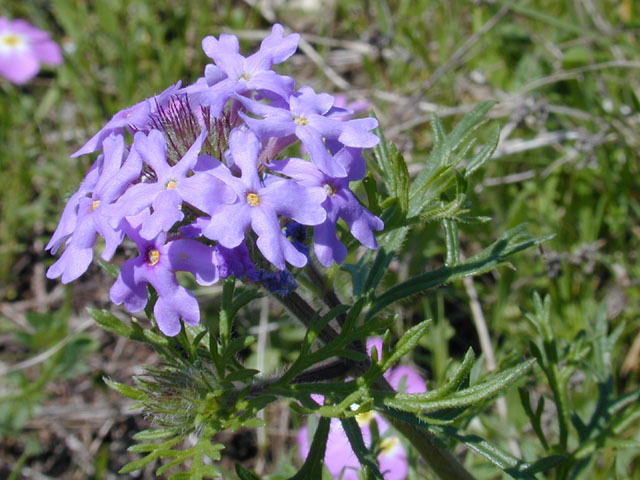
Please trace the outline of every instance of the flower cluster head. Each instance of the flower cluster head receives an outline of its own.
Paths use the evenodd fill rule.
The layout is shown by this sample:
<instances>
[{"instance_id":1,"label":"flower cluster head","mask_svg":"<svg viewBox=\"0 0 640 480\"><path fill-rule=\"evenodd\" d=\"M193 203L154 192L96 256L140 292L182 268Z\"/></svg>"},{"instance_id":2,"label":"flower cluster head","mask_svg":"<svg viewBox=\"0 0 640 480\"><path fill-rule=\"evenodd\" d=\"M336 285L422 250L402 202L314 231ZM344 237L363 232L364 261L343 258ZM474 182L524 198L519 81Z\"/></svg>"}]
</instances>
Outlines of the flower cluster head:
<instances>
[{"instance_id":1,"label":"flower cluster head","mask_svg":"<svg viewBox=\"0 0 640 480\"><path fill-rule=\"evenodd\" d=\"M381 473L385 480L404 480L408 477L409 466L407 453L397 434L390 426L383 417L373 411L355 416L359 425L367 448L372 448L373 439L372 430L372 423L376 424L377 430L380 435L380 440L377 446L377 457ZM330 423L330 427L325 454L324 463L334 479L349 480L359 480L360 462L355 454L339 419L333 418ZM410 367L404 365L392 368L385 372L384 376L395 390L405 393L426 393L426 384L420 374ZM308 456L310 449L310 433L308 427L304 426L298 432L297 438L299 447L299 452L304 460ZM367 351L369 355L375 345L380 360L383 345L381 337L374 337L367 340ZM320 396L316 401L322 400Z\"/></svg>"},{"instance_id":2,"label":"flower cluster head","mask_svg":"<svg viewBox=\"0 0 640 480\"><path fill-rule=\"evenodd\" d=\"M38 29L24 20L10 20L0 16L0 75L17 84L26 83L38 73L41 63L56 65L61 64L63 60L60 48L50 37L49 33Z\"/></svg>"},{"instance_id":3,"label":"flower cluster head","mask_svg":"<svg viewBox=\"0 0 640 480\"><path fill-rule=\"evenodd\" d=\"M93 248L99 236L105 240L101 258L109 262L125 239L137 246L137 255L125 261L110 293L113 303L122 304L131 312L141 311L147 304L147 286L151 285L158 295L153 314L161 331L170 336L180 332L180 320L195 326L200 320L199 307L192 293L180 284L176 271L190 271L200 285L209 285L230 275L261 284L278 295L286 295L297 286L289 267L305 267L312 252L324 266L343 262L348 252L335 231L341 217L355 238L368 248L377 248L374 232L383 229L382 221L362 206L349 188L350 182L362 179L366 171L361 149L374 146L379 140L371 131L378 125L374 118L350 119L351 111L336 106L336 98L304 86L297 89L294 80L271 69L295 53L300 35L284 35L283 27L276 24L257 52L246 58L240 54L236 36L205 37L203 51L215 62L205 67L204 77L184 88L179 82L155 96L115 114L73 157L97 152L96 159L76 193L68 201L59 224L46 248L54 254L63 245L66 250L47 272L49 278L61 277L63 284L75 280L87 270L93 258ZM292 158L282 152L298 141L310 158Z\"/></svg>"}]
</instances>

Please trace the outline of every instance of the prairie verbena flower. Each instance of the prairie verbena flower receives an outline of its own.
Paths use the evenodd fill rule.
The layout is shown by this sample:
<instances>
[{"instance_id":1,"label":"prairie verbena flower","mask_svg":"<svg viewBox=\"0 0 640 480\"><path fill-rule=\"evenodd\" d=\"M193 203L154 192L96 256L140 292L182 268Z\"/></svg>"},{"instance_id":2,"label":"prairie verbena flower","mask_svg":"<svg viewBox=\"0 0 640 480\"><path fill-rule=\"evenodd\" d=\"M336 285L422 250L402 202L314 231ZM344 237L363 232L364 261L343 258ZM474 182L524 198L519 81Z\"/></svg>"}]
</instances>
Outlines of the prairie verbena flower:
<instances>
[{"instance_id":1,"label":"prairie verbena flower","mask_svg":"<svg viewBox=\"0 0 640 480\"><path fill-rule=\"evenodd\" d=\"M58 65L62 63L63 59L60 47L50 38L50 34L35 27L24 20L10 20L0 16L0 75L17 84L24 84L36 76L40 69L40 64L44 63L52 65Z\"/></svg>"},{"instance_id":2,"label":"prairie verbena flower","mask_svg":"<svg viewBox=\"0 0 640 480\"><path fill-rule=\"evenodd\" d=\"M300 37L296 34L284 35L282 26L275 24L254 55L242 56L235 35L204 38L203 51L215 62L205 67L204 77L184 88L179 81L160 93L118 112L71 157L96 153L97 158L77 192L72 195L47 248L54 254L64 244L64 253L47 271L48 278L62 277L63 284L76 279L87 270L93 258L93 247L100 235L105 241L102 259L109 262L120 244L137 245L139 256L127 259L111 292L111 301L135 313L147 304L147 285L159 294L154 309L156 323L162 332L172 336L180 331L180 320L192 325L199 322L199 307L192 293L179 284L175 271L190 271L203 286L230 275L260 285L276 295L285 296L297 288L293 267L303 268L314 254L324 266L343 262L348 254L343 239L338 237L337 222L344 221L349 232L367 248L377 248L374 232L383 229L383 222L366 209L350 189L350 183L361 180L366 175L362 149L376 145L379 138L370 131L378 125L374 118L348 120L351 111L338 107L334 97L303 86L296 91L294 80L271 69L294 54ZM289 158L284 150L296 141L306 146L311 159Z\"/></svg>"}]
</instances>

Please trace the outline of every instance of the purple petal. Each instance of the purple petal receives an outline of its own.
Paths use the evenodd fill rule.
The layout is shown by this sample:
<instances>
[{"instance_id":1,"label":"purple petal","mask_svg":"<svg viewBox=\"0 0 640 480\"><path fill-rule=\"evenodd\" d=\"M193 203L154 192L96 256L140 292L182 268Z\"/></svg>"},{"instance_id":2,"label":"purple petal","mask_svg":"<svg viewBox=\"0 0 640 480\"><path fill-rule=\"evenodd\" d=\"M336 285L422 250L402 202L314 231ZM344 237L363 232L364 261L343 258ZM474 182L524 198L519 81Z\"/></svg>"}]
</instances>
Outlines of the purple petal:
<instances>
[{"instance_id":1,"label":"purple petal","mask_svg":"<svg viewBox=\"0 0 640 480\"><path fill-rule=\"evenodd\" d=\"M234 70L237 65L242 62L243 57L239 56L239 43L236 36L225 34L221 34L219 40L212 36L205 37L202 41L202 47L205 54L216 62L217 66L227 73Z\"/></svg>"},{"instance_id":2,"label":"purple petal","mask_svg":"<svg viewBox=\"0 0 640 480\"><path fill-rule=\"evenodd\" d=\"M154 308L154 315L159 328L166 336L174 336L178 334L181 328L180 319L184 320L187 324L194 326L200 323L200 313L198 303L192 293L180 285L173 295L167 296L163 295L159 296Z\"/></svg>"},{"instance_id":3,"label":"purple petal","mask_svg":"<svg viewBox=\"0 0 640 480\"><path fill-rule=\"evenodd\" d=\"M357 119L344 122L344 127L341 134L337 139L346 146L353 147L370 148L376 146L380 141L377 136L369 132L371 130L377 127L378 123L375 118L366 118L362 119Z\"/></svg>"},{"instance_id":4,"label":"purple petal","mask_svg":"<svg viewBox=\"0 0 640 480\"><path fill-rule=\"evenodd\" d=\"M157 130L151 130L147 136L142 132L137 132L134 138L133 148L135 148L146 163L150 165L156 174L159 182L165 181L170 174L170 166L167 161L167 151L165 139L161 132Z\"/></svg>"},{"instance_id":5,"label":"purple petal","mask_svg":"<svg viewBox=\"0 0 640 480\"><path fill-rule=\"evenodd\" d=\"M349 196L348 204L347 208L341 209L340 215L345 221L354 237L359 240L362 244L368 248L373 249L377 249L377 242L372 230L380 231L384 229L384 224L381 219L375 216L365 208L361 206L351 192L342 191L342 194Z\"/></svg>"},{"instance_id":6,"label":"purple petal","mask_svg":"<svg viewBox=\"0 0 640 480\"><path fill-rule=\"evenodd\" d=\"M145 220L140 231L141 237L148 240L152 240L161 232L168 232L173 226L177 222L181 221L184 217L184 215L180 208L182 204L182 200L178 192L174 190L164 190L156 196L153 202L153 213Z\"/></svg>"},{"instance_id":7,"label":"purple petal","mask_svg":"<svg viewBox=\"0 0 640 480\"><path fill-rule=\"evenodd\" d=\"M110 209L111 219L112 226L116 227L125 216L131 216L136 215L142 211L151 204L157 195L164 191L161 185L157 183L138 183L127 190Z\"/></svg>"},{"instance_id":8,"label":"purple petal","mask_svg":"<svg viewBox=\"0 0 640 480\"><path fill-rule=\"evenodd\" d=\"M177 188L180 195L184 201L192 205L202 211L211 215L216 210L219 205L232 203L237 197L235 193L221 181L217 178L211 175L204 173L196 173L195 175L181 180Z\"/></svg>"},{"instance_id":9,"label":"purple petal","mask_svg":"<svg viewBox=\"0 0 640 480\"><path fill-rule=\"evenodd\" d=\"M214 248L203 244L195 240L183 239L181 240L176 240L170 243L168 249L169 260L171 265L171 269L175 271L188 271L194 274L197 282L202 285L210 285L218 281L218 271L214 263Z\"/></svg>"},{"instance_id":10,"label":"purple petal","mask_svg":"<svg viewBox=\"0 0 640 480\"><path fill-rule=\"evenodd\" d=\"M322 186L325 175L314 165L311 162L296 158L287 158L287 159L276 161L269 164L267 167L275 172L281 173L292 178L301 184L307 186Z\"/></svg>"},{"instance_id":11,"label":"purple petal","mask_svg":"<svg viewBox=\"0 0 640 480\"><path fill-rule=\"evenodd\" d=\"M117 305L124 303L127 310L131 313L141 311L146 305L148 300L147 295L146 281L141 281L136 274L136 270L143 268L147 260L137 256L136 258L128 260L122 265L117 279L110 290L110 298L113 303Z\"/></svg>"},{"instance_id":12,"label":"purple petal","mask_svg":"<svg viewBox=\"0 0 640 480\"><path fill-rule=\"evenodd\" d=\"M314 227L314 252L322 265L328 268L335 262L341 264L346 259L347 253L347 248L338 240L336 233L336 225L334 221L328 220L322 224Z\"/></svg>"},{"instance_id":13,"label":"purple petal","mask_svg":"<svg viewBox=\"0 0 640 480\"><path fill-rule=\"evenodd\" d=\"M290 98L290 105L291 111L297 114L308 115L315 114L322 115L328 112L335 100L334 97L326 93L316 94L312 87L307 86L299 89L297 93Z\"/></svg>"},{"instance_id":14,"label":"purple petal","mask_svg":"<svg viewBox=\"0 0 640 480\"><path fill-rule=\"evenodd\" d=\"M224 247L233 248L239 245L244 239L244 232L251 222L250 208L243 199L231 205L220 205L215 214L212 215L211 220L203 232L206 237L220 242Z\"/></svg>"},{"instance_id":15,"label":"purple petal","mask_svg":"<svg viewBox=\"0 0 640 480\"><path fill-rule=\"evenodd\" d=\"M279 24L274 24L270 35L265 38L261 43L259 51L264 55L268 54L271 58L272 64L278 64L283 62L296 52L300 37L300 35L295 33L285 36L283 27ZM270 64L267 68L271 68Z\"/></svg>"},{"instance_id":16,"label":"purple petal","mask_svg":"<svg viewBox=\"0 0 640 480\"><path fill-rule=\"evenodd\" d=\"M72 195L65 206L58 225L45 249L50 250L52 254L55 254L64 240L73 233L76 225L78 202L85 194L81 192L78 192Z\"/></svg>"},{"instance_id":17,"label":"purple petal","mask_svg":"<svg viewBox=\"0 0 640 480\"><path fill-rule=\"evenodd\" d=\"M109 203L115 201L119 196L123 194L126 189L131 183L139 178L142 170L142 160L136 150L132 148L129 153L124 163L117 173L112 177L101 193L102 201Z\"/></svg>"},{"instance_id":18,"label":"purple petal","mask_svg":"<svg viewBox=\"0 0 640 480\"><path fill-rule=\"evenodd\" d=\"M98 181L94 190L101 193L111 181L111 179L119 170L122 164L122 160L124 153L124 139L122 135L117 135L112 133L107 138L103 140L103 167Z\"/></svg>"},{"instance_id":19,"label":"purple petal","mask_svg":"<svg viewBox=\"0 0 640 480\"><path fill-rule=\"evenodd\" d=\"M303 267L307 262L307 257L302 253L298 251L282 232L276 214L267 208L257 207L252 208L251 224L252 228L258 236L257 245L259 249L265 258L280 270L284 270L286 266L285 261L296 267Z\"/></svg>"},{"instance_id":20,"label":"purple petal","mask_svg":"<svg viewBox=\"0 0 640 480\"><path fill-rule=\"evenodd\" d=\"M250 258L248 249L245 243L241 243L239 246L229 250L221 245L216 245L214 254L219 273L222 278L227 278L230 274L240 278L246 277L255 281L257 278L255 267Z\"/></svg>"},{"instance_id":21,"label":"purple petal","mask_svg":"<svg viewBox=\"0 0 640 480\"><path fill-rule=\"evenodd\" d=\"M339 120L318 115L309 115L308 120L308 125L318 131L321 135L327 139L335 139L341 136L346 123Z\"/></svg>"},{"instance_id":22,"label":"purple petal","mask_svg":"<svg viewBox=\"0 0 640 480\"><path fill-rule=\"evenodd\" d=\"M63 60L62 53L60 48L58 44L51 40L45 40L47 41L36 42L33 46L35 52L40 61L53 65L58 65L62 64Z\"/></svg>"},{"instance_id":23,"label":"purple petal","mask_svg":"<svg viewBox=\"0 0 640 480\"><path fill-rule=\"evenodd\" d=\"M264 198L263 203L274 209L277 213L288 217L299 223L306 225L316 225L326 221L326 213L322 205L327 196L327 192L324 188L319 186L311 187L306 187L290 180L283 179L271 183L261 190L261 196Z\"/></svg>"},{"instance_id":24,"label":"purple petal","mask_svg":"<svg viewBox=\"0 0 640 480\"><path fill-rule=\"evenodd\" d=\"M344 431L340 422L338 419L332 419L330 429L325 456L325 465L334 478L340 478L343 480L358 480L361 467L359 462Z\"/></svg>"},{"instance_id":25,"label":"purple petal","mask_svg":"<svg viewBox=\"0 0 640 480\"><path fill-rule=\"evenodd\" d=\"M332 158L326 149L321 136L319 132L312 128L303 126L296 127L295 133L309 151L312 162L323 172L332 177L340 178L346 177L347 173L345 167L339 162Z\"/></svg>"},{"instance_id":26,"label":"purple petal","mask_svg":"<svg viewBox=\"0 0 640 480\"><path fill-rule=\"evenodd\" d=\"M425 393L427 390L426 383L420 374L407 365L402 365L391 369L389 372L388 380L392 387L397 391L401 391L405 393Z\"/></svg>"},{"instance_id":27,"label":"purple petal","mask_svg":"<svg viewBox=\"0 0 640 480\"><path fill-rule=\"evenodd\" d=\"M240 95L236 95L234 98L240 102L248 111L255 115L263 117L277 117L282 116L287 118L292 122L293 114L288 109L277 106L273 106L262 103Z\"/></svg>"},{"instance_id":28,"label":"purple petal","mask_svg":"<svg viewBox=\"0 0 640 480\"><path fill-rule=\"evenodd\" d=\"M93 220L96 231L105 239L105 247L101 256L103 260L110 261L114 254L118 246L122 243L124 235L122 231L117 231L113 229L109 223L108 218L96 210L93 214Z\"/></svg>"},{"instance_id":29,"label":"purple petal","mask_svg":"<svg viewBox=\"0 0 640 480\"><path fill-rule=\"evenodd\" d=\"M285 137L296 133L296 125L290 115L285 114L273 115L263 120L259 120L249 117L241 111L239 114L250 128L260 139L264 139L272 137Z\"/></svg>"},{"instance_id":30,"label":"purple petal","mask_svg":"<svg viewBox=\"0 0 640 480\"><path fill-rule=\"evenodd\" d=\"M258 156L262 146L255 134L250 131L235 129L231 133L229 139L229 144L234 163L239 167L242 172L242 181L251 191L257 191L260 187L260 180L258 175L257 166Z\"/></svg>"},{"instance_id":31,"label":"purple petal","mask_svg":"<svg viewBox=\"0 0 640 480\"><path fill-rule=\"evenodd\" d=\"M294 90L295 80L291 77L280 75L270 70L258 72L251 75L250 79L247 83L247 87L254 90L267 90L275 93L285 99L289 98Z\"/></svg>"},{"instance_id":32,"label":"purple petal","mask_svg":"<svg viewBox=\"0 0 640 480\"><path fill-rule=\"evenodd\" d=\"M206 82L208 86L212 86L218 83L227 78L227 74L221 69L219 67L212 64L208 64L205 68L205 76Z\"/></svg>"},{"instance_id":33,"label":"purple petal","mask_svg":"<svg viewBox=\"0 0 640 480\"><path fill-rule=\"evenodd\" d=\"M385 480L404 480L407 478L409 469L407 454L399 438L393 435L385 436L381 441L381 446L382 450L378 457L380 470Z\"/></svg>"},{"instance_id":34,"label":"purple petal","mask_svg":"<svg viewBox=\"0 0 640 480\"><path fill-rule=\"evenodd\" d=\"M363 158L361 149L350 147L344 147L337 152L334 156L334 159L342 164L348 172L347 179L350 181L355 181L360 180L366 176L366 166L364 158Z\"/></svg>"},{"instance_id":35,"label":"purple petal","mask_svg":"<svg viewBox=\"0 0 640 480\"><path fill-rule=\"evenodd\" d=\"M29 49L23 52L12 52L7 55L0 56L0 74L16 84L23 84L35 77L39 70L39 63L35 53Z\"/></svg>"},{"instance_id":36,"label":"purple petal","mask_svg":"<svg viewBox=\"0 0 640 480\"><path fill-rule=\"evenodd\" d=\"M377 361L380 362L382 358L383 346L383 341L382 337L376 337L371 337L367 338L366 343L366 349L367 355L371 356L373 348L375 346L377 353Z\"/></svg>"}]
</instances>

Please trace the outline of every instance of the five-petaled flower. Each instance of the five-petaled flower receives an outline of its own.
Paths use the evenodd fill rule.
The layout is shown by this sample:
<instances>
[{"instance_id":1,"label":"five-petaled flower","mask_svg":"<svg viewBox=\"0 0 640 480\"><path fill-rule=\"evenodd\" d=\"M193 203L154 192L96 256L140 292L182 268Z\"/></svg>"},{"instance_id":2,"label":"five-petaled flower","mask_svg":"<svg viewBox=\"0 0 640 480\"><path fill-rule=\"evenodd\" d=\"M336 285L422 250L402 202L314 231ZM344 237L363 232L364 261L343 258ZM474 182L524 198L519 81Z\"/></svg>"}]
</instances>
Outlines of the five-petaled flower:
<instances>
[{"instance_id":1,"label":"five-petaled flower","mask_svg":"<svg viewBox=\"0 0 640 480\"><path fill-rule=\"evenodd\" d=\"M0 16L0 75L17 84L24 84L34 77L40 69L40 64L45 63L53 65L58 65L62 63L63 59L60 47L50 38L50 34L35 27L23 20L10 20Z\"/></svg>"}]
</instances>

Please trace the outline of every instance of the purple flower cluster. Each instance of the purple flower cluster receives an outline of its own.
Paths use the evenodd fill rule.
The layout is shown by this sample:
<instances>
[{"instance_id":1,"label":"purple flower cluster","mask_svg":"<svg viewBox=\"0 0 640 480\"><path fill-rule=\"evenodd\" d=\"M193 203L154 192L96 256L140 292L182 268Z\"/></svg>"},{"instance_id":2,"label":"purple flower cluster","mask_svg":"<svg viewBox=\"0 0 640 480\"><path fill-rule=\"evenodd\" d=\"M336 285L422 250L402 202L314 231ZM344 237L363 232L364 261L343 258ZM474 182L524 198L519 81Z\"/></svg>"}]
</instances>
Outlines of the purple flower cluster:
<instances>
[{"instance_id":1,"label":"purple flower cluster","mask_svg":"<svg viewBox=\"0 0 640 480\"><path fill-rule=\"evenodd\" d=\"M61 64L63 60L60 48L50 37L49 33L38 29L24 20L10 20L0 16L0 75L17 84L26 83L38 73L41 63L56 65Z\"/></svg>"},{"instance_id":2,"label":"purple flower cluster","mask_svg":"<svg viewBox=\"0 0 640 480\"><path fill-rule=\"evenodd\" d=\"M350 182L362 179L366 173L361 149L374 146L379 139L370 132L378 125L374 118L350 120L351 111L336 106L336 98L304 86L296 90L294 80L271 69L295 53L300 35L284 35L282 27L276 24L257 52L246 58L239 53L238 39L231 35L204 38L203 50L215 63L205 67L204 77L184 88L180 83L113 116L73 157L98 152L97 158L76 193L68 201L59 224L47 247L53 254L64 244L65 251L46 273L49 278L62 277L63 284L75 280L87 270L93 258L93 248L99 236L105 240L101 258L109 262L126 237L137 246L138 256L125 261L110 293L113 303L122 304L131 312L141 311L147 304L147 285L151 285L158 295L153 314L161 331L170 336L180 332L180 320L192 325L199 323L199 307L192 293L178 283L177 271L190 271L200 285L208 285L230 275L261 284L276 294L285 295L297 286L286 266L303 267L309 260L310 248L306 245L307 229L313 228L313 252L325 267L344 260L347 253L335 230L340 217L356 239L369 249L378 247L373 231L383 229L382 221L362 206L349 188ZM299 140L310 159L286 157L283 151Z\"/></svg>"},{"instance_id":3,"label":"purple flower cluster","mask_svg":"<svg viewBox=\"0 0 640 480\"><path fill-rule=\"evenodd\" d=\"M375 422L381 438L378 447L378 459L380 470L385 480L405 480L408 475L408 459L406 451L399 438L383 417L372 411L356 416L366 446L371 449L372 439L371 423ZM326 467L334 478L344 480L358 480L361 467L358 459L351 447L350 443L339 419L335 418L331 420L324 462ZM426 393L426 385L424 379L414 370L408 366L397 366L385 372L384 376L395 390L405 393ZM307 426L300 428L297 437L300 455L306 459L310 450L310 436ZM371 355L372 347L376 347L379 359L382 351L382 338L374 337L367 340L367 351Z\"/></svg>"}]
</instances>

